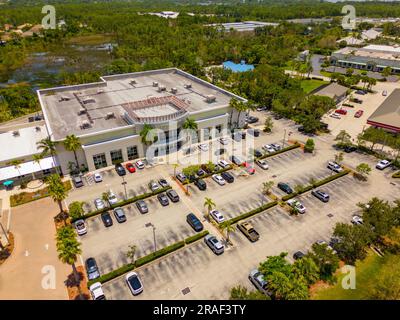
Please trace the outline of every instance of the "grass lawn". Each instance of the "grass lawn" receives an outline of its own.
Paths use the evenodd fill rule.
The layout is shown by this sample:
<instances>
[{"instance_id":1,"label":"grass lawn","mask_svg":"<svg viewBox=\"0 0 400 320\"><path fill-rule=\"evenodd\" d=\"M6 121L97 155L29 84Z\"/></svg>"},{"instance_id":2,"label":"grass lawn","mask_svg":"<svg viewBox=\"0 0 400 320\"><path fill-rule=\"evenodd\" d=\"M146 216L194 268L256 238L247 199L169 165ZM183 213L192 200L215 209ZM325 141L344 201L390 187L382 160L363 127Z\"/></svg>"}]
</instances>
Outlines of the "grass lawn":
<instances>
[{"instance_id":1,"label":"grass lawn","mask_svg":"<svg viewBox=\"0 0 400 320\"><path fill-rule=\"evenodd\" d=\"M365 260L356 262L356 289L343 289L341 285L342 280L345 275L340 273L338 276L338 281L334 286L327 288L322 288L316 291L312 298L315 300L355 300L366 299L366 293L368 292L368 288L375 283L380 270L385 265L385 259L370 251Z\"/></svg>"},{"instance_id":2,"label":"grass lawn","mask_svg":"<svg viewBox=\"0 0 400 320\"><path fill-rule=\"evenodd\" d=\"M301 87L305 93L309 93L323 85L329 83L325 81L316 80L312 79L303 79L305 80L301 80Z\"/></svg>"},{"instance_id":3,"label":"grass lawn","mask_svg":"<svg viewBox=\"0 0 400 320\"><path fill-rule=\"evenodd\" d=\"M91 35L85 35L77 36L73 37L68 40L68 43L78 45L100 45L112 41L112 37L110 35L98 34L95 34Z\"/></svg>"}]
</instances>

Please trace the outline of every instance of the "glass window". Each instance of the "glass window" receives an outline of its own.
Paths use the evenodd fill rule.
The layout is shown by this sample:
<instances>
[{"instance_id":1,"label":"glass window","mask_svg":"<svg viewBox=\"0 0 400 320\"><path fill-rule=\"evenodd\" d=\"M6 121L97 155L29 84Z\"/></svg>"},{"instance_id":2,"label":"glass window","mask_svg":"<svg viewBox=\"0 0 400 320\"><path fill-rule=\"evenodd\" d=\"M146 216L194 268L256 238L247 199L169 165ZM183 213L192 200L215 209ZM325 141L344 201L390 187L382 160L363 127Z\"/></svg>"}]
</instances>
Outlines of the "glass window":
<instances>
[{"instance_id":1,"label":"glass window","mask_svg":"<svg viewBox=\"0 0 400 320\"><path fill-rule=\"evenodd\" d=\"M98 154L93 156L93 160L95 168L97 169L105 167L107 167L107 163L105 154L103 152L102 154Z\"/></svg>"},{"instance_id":2,"label":"glass window","mask_svg":"<svg viewBox=\"0 0 400 320\"><path fill-rule=\"evenodd\" d=\"M132 146L127 148L127 152L128 160L133 160L137 158L138 158L138 153L137 146Z\"/></svg>"},{"instance_id":3,"label":"glass window","mask_svg":"<svg viewBox=\"0 0 400 320\"><path fill-rule=\"evenodd\" d=\"M116 150L110 151L111 161L112 159L112 164L114 164L118 163L123 162L122 150L120 149Z\"/></svg>"}]
</instances>

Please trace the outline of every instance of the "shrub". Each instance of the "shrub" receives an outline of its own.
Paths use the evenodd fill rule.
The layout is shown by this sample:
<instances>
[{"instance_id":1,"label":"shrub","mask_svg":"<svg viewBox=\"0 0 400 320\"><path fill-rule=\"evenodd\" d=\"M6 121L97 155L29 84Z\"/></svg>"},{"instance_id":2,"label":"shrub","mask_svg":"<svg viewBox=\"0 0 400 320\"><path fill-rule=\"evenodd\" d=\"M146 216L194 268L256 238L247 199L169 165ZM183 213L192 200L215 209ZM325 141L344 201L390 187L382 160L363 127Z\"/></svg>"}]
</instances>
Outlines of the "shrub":
<instances>
[{"instance_id":1,"label":"shrub","mask_svg":"<svg viewBox=\"0 0 400 320\"><path fill-rule=\"evenodd\" d=\"M400 171L397 172L392 175L393 178L400 178Z\"/></svg>"},{"instance_id":2,"label":"shrub","mask_svg":"<svg viewBox=\"0 0 400 320\"><path fill-rule=\"evenodd\" d=\"M311 138L309 138L309 140L308 138L304 147L304 152L307 152L312 153L314 151L315 147L315 143L313 139Z\"/></svg>"},{"instance_id":3,"label":"shrub","mask_svg":"<svg viewBox=\"0 0 400 320\"><path fill-rule=\"evenodd\" d=\"M315 188L323 185L336 179L346 175L351 171L347 169L339 173L333 175L321 180L314 183L313 187Z\"/></svg>"},{"instance_id":4,"label":"shrub","mask_svg":"<svg viewBox=\"0 0 400 320\"><path fill-rule=\"evenodd\" d=\"M152 261L165 255L177 250L185 245L185 241L180 241L171 245L161 249L148 255L138 259L135 262L135 267L139 267Z\"/></svg>"},{"instance_id":5,"label":"shrub","mask_svg":"<svg viewBox=\"0 0 400 320\"><path fill-rule=\"evenodd\" d=\"M204 237L210 233L208 232L210 231L206 230L200 233L196 234L193 236L189 237L184 240L185 244L189 244L194 242Z\"/></svg>"},{"instance_id":6,"label":"shrub","mask_svg":"<svg viewBox=\"0 0 400 320\"><path fill-rule=\"evenodd\" d=\"M88 281L87 286L89 287L94 283L98 282L103 283L107 282L124 274L135 269L135 266L132 264L127 264L123 266L106 274L103 275L96 279Z\"/></svg>"},{"instance_id":7,"label":"shrub","mask_svg":"<svg viewBox=\"0 0 400 320\"><path fill-rule=\"evenodd\" d=\"M233 224L239 221L247 218L261 212L266 210L277 205L277 201L272 201L248 212L240 215L227 221L227 223Z\"/></svg>"}]
</instances>

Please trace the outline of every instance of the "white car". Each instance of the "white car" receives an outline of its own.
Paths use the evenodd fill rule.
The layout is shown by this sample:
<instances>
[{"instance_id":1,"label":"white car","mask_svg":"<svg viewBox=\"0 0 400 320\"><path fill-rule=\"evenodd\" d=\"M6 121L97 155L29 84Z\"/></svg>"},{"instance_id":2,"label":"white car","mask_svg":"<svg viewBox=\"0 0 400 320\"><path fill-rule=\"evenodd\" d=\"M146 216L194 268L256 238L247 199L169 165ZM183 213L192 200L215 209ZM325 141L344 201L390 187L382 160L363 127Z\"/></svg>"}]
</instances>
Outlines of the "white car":
<instances>
[{"instance_id":1,"label":"white car","mask_svg":"<svg viewBox=\"0 0 400 320\"><path fill-rule=\"evenodd\" d=\"M262 148L263 149L269 153L272 153L276 151L271 145L267 144L265 145L263 145Z\"/></svg>"},{"instance_id":2,"label":"white car","mask_svg":"<svg viewBox=\"0 0 400 320\"><path fill-rule=\"evenodd\" d=\"M338 114L334 113L330 114L330 117L338 119L342 119L341 118Z\"/></svg>"},{"instance_id":3,"label":"white car","mask_svg":"<svg viewBox=\"0 0 400 320\"><path fill-rule=\"evenodd\" d=\"M382 96L387 96L387 91L385 89L382 93Z\"/></svg>"},{"instance_id":4,"label":"white car","mask_svg":"<svg viewBox=\"0 0 400 320\"><path fill-rule=\"evenodd\" d=\"M389 165L390 167L391 162L387 160L383 160L379 161L376 165L376 168L380 170L382 170L388 167Z\"/></svg>"},{"instance_id":5,"label":"white car","mask_svg":"<svg viewBox=\"0 0 400 320\"><path fill-rule=\"evenodd\" d=\"M281 149L282 147L278 144L277 143L273 143L272 145L271 143L272 148L276 151L282 150Z\"/></svg>"},{"instance_id":6,"label":"white car","mask_svg":"<svg viewBox=\"0 0 400 320\"><path fill-rule=\"evenodd\" d=\"M105 204L103 200L99 198L96 198L94 201L95 206L97 210L103 209L105 208Z\"/></svg>"},{"instance_id":7,"label":"white car","mask_svg":"<svg viewBox=\"0 0 400 320\"><path fill-rule=\"evenodd\" d=\"M135 272L130 272L126 275L125 279L129 288L133 295L137 295L141 293L143 290L143 286L139 277L137 273Z\"/></svg>"},{"instance_id":8,"label":"white car","mask_svg":"<svg viewBox=\"0 0 400 320\"><path fill-rule=\"evenodd\" d=\"M363 219L359 216L355 215L354 217L353 215L351 222L356 225L360 225L363 224Z\"/></svg>"},{"instance_id":9,"label":"white car","mask_svg":"<svg viewBox=\"0 0 400 320\"><path fill-rule=\"evenodd\" d=\"M144 169L145 165L143 161L141 160L137 160L135 164L138 169Z\"/></svg>"},{"instance_id":10,"label":"white car","mask_svg":"<svg viewBox=\"0 0 400 320\"><path fill-rule=\"evenodd\" d=\"M288 204L293 208L299 212L300 214L304 214L306 211L306 209L304 205L299 201L295 199L291 199L287 201L287 205Z\"/></svg>"},{"instance_id":11,"label":"white car","mask_svg":"<svg viewBox=\"0 0 400 320\"><path fill-rule=\"evenodd\" d=\"M230 142L229 141L227 137L221 137L219 140L219 141L222 145L226 145Z\"/></svg>"},{"instance_id":12,"label":"white car","mask_svg":"<svg viewBox=\"0 0 400 320\"><path fill-rule=\"evenodd\" d=\"M104 181L102 179L102 175L99 173L94 173L94 181L97 183Z\"/></svg>"},{"instance_id":13,"label":"white car","mask_svg":"<svg viewBox=\"0 0 400 320\"><path fill-rule=\"evenodd\" d=\"M111 191L110 191L108 195L108 202L112 205L117 203L118 201L118 199L116 195Z\"/></svg>"},{"instance_id":14,"label":"white car","mask_svg":"<svg viewBox=\"0 0 400 320\"><path fill-rule=\"evenodd\" d=\"M82 219L75 221L75 227L78 234L79 235L83 235L87 233L87 230L85 222L83 219Z\"/></svg>"},{"instance_id":15,"label":"white car","mask_svg":"<svg viewBox=\"0 0 400 320\"><path fill-rule=\"evenodd\" d=\"M266 161L264 160L257 159L256 161L255 161L258 166L265 170L267 170L269 167Z\"/></svg>"},{"instance_id":16,"label":"white car","mask_svg":"<svg viewBox=\"0 0 400 320\"><path fill-rule=\"evenodd\" d=\"M221 168L226 168L230 165L229 164L226 160L220 160L219 159L218 164Z\"/></svg>"},{"instance_id":17,"label":"white car","mask_svg":"<svg viewBox=\"0 0 400 320\"><path fill-rule=\"evenodd\" d=\"M338 173L342 171L343 170L341 166L335 162L329 161L331 162L328 162L327 168L328 168L333 171Z\"/></svg>"},{"instance_id":18,"label":"white car","mask_svg":"<svg viewBox=\"0 0 400 320\"><path fill-rule=\"evenodd\" d=\"M199 147L198 148L202 151L208 151L209 149L208 144L201 144L197 146Z\"/></svg>"},{"instance_id":19,"label":"white car","mask_svg":"<svg viewBox=\"0 0 400 320\"><path fill-rule=\"evenodd\" d=\"M218 174L214 174L213 176L212 174L212 179L220 185L223 186L221 185L225 185L226 182L225 181L222 177L222 176Z\"/></svg>"},{"instance_id":20,"label":"white car","mask_svg":"<svg viewBox=\"0 0 400 320\"><path fill-rule=\"evenodd\" d=\"M105 300L105 296L103 290L102 291L102 286L100 282L95 282L97 283L93 283L89 288L91 295L93 300Z\"/></svg>"},{"instance_id":21,"label":"white car","mask_svg":"<svg viewBox=\"0 0 400 320\"><path fill-rule=\"evenodd\" d=\"M213 209L215 210L211 210L210 213L211 217L218 223L221 223L225 221L224 215L219 212L220 211Z\"/></svg>"}]
</instances>

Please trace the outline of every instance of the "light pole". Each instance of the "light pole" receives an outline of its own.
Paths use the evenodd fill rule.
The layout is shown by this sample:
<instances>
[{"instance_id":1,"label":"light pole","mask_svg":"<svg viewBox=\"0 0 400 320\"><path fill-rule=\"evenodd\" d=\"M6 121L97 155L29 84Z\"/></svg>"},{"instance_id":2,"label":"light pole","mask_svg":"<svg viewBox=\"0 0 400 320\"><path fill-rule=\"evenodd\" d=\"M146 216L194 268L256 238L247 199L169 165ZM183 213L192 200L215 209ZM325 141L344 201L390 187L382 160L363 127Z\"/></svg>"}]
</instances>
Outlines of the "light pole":
<instances>
[{"instance_id":1,"label":"light pole","mask_svg":"<svg viewBox=\"0 0 400 320\"><path fill-rule=\"evenodd\" d=\"M125 200L127 200L128 196L127 198L127 192L126 187L127 183L124 179L124 176L122 176L122 180L123 180L122 184L124 187L125 196Z\"/></svg>"}]
</instances>

